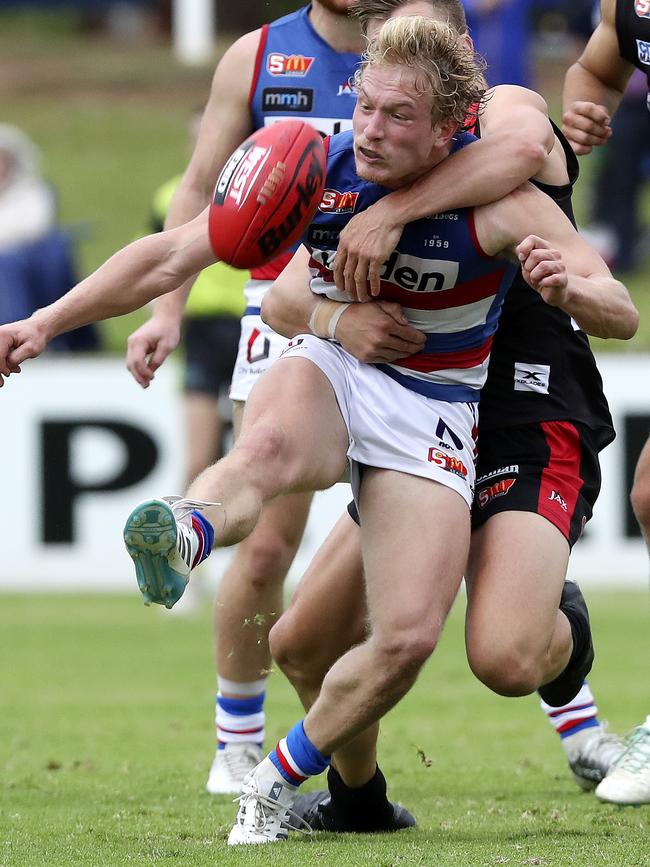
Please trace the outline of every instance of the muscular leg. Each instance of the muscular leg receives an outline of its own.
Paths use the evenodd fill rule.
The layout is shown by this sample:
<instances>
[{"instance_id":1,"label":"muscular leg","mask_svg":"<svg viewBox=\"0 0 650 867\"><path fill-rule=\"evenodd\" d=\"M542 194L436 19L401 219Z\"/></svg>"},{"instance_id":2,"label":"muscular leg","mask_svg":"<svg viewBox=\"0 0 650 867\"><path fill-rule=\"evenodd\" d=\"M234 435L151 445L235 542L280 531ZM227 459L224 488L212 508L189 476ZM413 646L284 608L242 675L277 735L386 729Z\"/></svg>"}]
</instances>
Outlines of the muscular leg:
<instances>
[{"instance_id":1,"label":"muscular leg","mask_svg":"<svg viewBox=\"0 0 650 867\"><path fill-rule=\"evenodd\" d=\"M325 400L335 401L329 383L311 362L293 359L278 363L279 368L291 362L293 377L286 377L293 387L283 384L283 398L277 395L278 378L271 370L257 387L244 423L242 405L235 409L236 443L231 455L199 477L192 489L215 491L214 498L223 502L223 527L228 527L229 505L228 486L234 476L239 487L236 493L244 492L243 505L253 503L253 531L240 544L221 582L214 609L216 660L219 688L216 713L218 749L207 783L208 791L215 794L238 791L247 766L256 764L264 734L263 704L266 678L270 667L268 636L271 627L282 611L282 585L301 539L312 493L284 494L271 499L275 491L301 485L300 448L309 447L314 438L299 420L291 418L297 407L305 407L302 391L315 379L314 394L323 393ZM330 429L339 448L337 467L344 466L347 433L334 402L327 407L336 417ZM225 494L219 475L229 460L236 462L237 470L226 473ZM288 435L274 420L274 412L287 423ZM309 468L306 474L316 488L321 482ZM293 476L283 476L290 462ZM318 465L331 473L325 460ZM233 745L226 756L225 743ZM296 436L303 438L300 444L292 440ZM307 452L304 465L312 459Z\"/></svg>"},{"instance_id":2,"label":"muscular leg","mask_svg":"<svg viewBox=\"0 0 650 867\"><path fill-rule=\"evenodd\" d=\"M631 495L631 503L647 544L650 545L650 437L643 448L636 467Z\"/></svg>"},{"instance_id":3,"label":"muscular leg","mask_svg":"<svg viewBox=\"0 0 650 867\"><path fill-rule=\"evenodd\" d=\"M271 635L271 650L274 659L295 688L307 712L320 693L322 681L330 668L347 650L363 641L367 631L367 611L359 528L346 512L339 520L316 554L295 592L289 607L273 629ZM354 789L366 783L375 775L377 726L373 726L338 751L333 758L333 763L346 785Z\"/></svg>"},{"instance_id":4,"label":"muscular leg","mask_svg":"<svg viewBox=\"0 0 650 867\"><path fill-rule=\"evenodd\" d=\"M199 475L187 492L187 498L215 503L201 510L215 528L215 547L232 546L250 535L260 518L262 507L280 494L306 492L329 487L340 478L345 467L348 435L329 381L316 365L305 359L279 359L259 382L247 402L240 433L234 447L228 455Z\"/></svg>"},{"instance_id":5,"label":"muscular leg","mask_svg":"<svg viewBox=\"0 0 650 867\"><path fill-rule=\"evenodd\" d=\"M238 545L233 559L223 575L215 601L214 616L217 672L223 677L234 682L256 681L266 676L270 665L268 637L271 628L282 612L283 602L283 583L302 538L312 494L306 493L279 496L264 506L254 531ZM234 413L236 437L240 431L243 406L236 403Z\"/></svg>"},{"instance_id":6,"label":"muscular leg","mask_svg":"<svg viewBox=\"0 0 650 867\"><path fill-rule=\"evenodd\" d=\"M510 511L494 515L480 528L473 533L467 577L468 603L466 626L466 645L470 666L477 677L495 692L509 696L525 695L555 678L567 665L572 648L571 632L568 620L558 607L568 565L569 545L560 531L544 518L531 512Z\"/></svg>"},{"instance_id":7,"label":"muscular leg","mask_svg":"<svg viewBox=\"0 0 650 867\"><path fill-rule=\"evenodd\" d=\"M331 753L378 720L408 692L420 669L435 647L446 617L456 595L466 561L469 537L469 510L459 494L443 486L421 478L384 470L370 469L365 473L361 492L362 542L371 633L364 643L350 650L336 662L325 677L320 694L304 721L304 730L312 744L323 754Z\"/></svg>"}]
</instances>

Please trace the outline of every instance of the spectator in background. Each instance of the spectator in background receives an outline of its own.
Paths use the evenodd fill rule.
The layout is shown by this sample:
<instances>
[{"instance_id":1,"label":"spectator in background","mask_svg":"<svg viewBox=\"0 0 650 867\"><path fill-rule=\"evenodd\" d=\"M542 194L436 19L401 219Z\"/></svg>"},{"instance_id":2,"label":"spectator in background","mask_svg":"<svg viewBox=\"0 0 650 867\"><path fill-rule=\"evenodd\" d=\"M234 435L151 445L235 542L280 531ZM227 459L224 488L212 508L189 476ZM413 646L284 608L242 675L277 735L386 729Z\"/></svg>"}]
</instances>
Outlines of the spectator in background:
<instances>
[{"instance_id":1,"label":"spectator in background","mask_svg":"<svg viewBox=\"0 0 650 867\"><path fill-rule=\"evenodd\" d=\"M532 75L530 62L531 48L530 0L463 0L468 26L476 49L485 59L487 63L486 76L491 87L503 84L512 84L532 88Z\"/></svg>"},{"instance_id":2,"label":"spectator in background","mask_svg":"<svg viewBox=\"0 0 650 867\"><path fill-rule=\"evenodd\" d=\"M0 124L0 323L6 323L32 314L35 310L48 304L67 292L78 280L74 261L71 235L57 226L57 204L54 188L41 175L39 150L24 132L9 124ZM95 326L88 326L57 338L51 348L61 350L88 350L97 348L97 338Z\"/></svg>"},{"instance_id":3,"label":"spectator in background","mask_svg":"<svg viewBox=\"0 0 650 867\"><path fill-rule=\"evenodd\" d=\"M0 124L0 254L44 236L54 227L56 216L56 203L53 188L42 179L40 168L40 155L35 145L19 128L6 124Z\"/></svg>"}]
</instances>

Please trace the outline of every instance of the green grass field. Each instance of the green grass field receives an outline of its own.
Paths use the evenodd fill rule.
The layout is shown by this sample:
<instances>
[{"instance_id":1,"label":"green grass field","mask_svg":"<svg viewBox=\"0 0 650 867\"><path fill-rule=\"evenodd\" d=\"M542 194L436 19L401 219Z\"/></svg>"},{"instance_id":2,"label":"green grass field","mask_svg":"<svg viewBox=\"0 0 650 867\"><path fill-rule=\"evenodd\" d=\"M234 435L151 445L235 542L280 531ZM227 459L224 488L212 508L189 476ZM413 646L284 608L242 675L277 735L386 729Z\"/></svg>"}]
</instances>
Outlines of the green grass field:
<instances>
[{"instance_id":1,"label":"green grass field","mask_svg":"<svg viewBox=\"0 0 650 867\"><path fill-rule=\"evenodd\" d=\"M136 590L131 596L2 596L0 607L0 861L2 867L49 865L327 865L383 867L402 865L519 865L637 867L650 864L650 808L621 808L605 805L578 790L568 774L557 738L539 710L535 697L511 701L491 694L468 673L462 645L462 599L458 602L439 647L411 694L385 719L379 753L394 797L410 807L419 819L418 829L397 835L317 835L259 849L230 850L224 843L236 809L228 798L212 798L203 792L213 741L213 681L209 610L193 621L176 618L159 609L143 609ZM605 716L619 733L640 722L647 715L647 595L631 593L591 594L590 599L599 659L591 682ZM301 714L296 700L281 674L274 674L269 691L267 742L272 744Z\"/></svg>"}]
</instances>

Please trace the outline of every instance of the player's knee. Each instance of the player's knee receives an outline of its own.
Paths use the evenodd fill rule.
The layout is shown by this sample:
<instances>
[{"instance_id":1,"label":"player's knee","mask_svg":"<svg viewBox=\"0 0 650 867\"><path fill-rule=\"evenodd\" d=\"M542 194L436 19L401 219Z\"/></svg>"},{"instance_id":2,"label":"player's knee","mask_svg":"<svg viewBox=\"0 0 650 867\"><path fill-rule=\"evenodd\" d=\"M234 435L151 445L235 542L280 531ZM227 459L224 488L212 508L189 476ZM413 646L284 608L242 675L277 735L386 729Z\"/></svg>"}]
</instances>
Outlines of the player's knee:
<instances>
[{"instance_id":1,"label":"player's knee","mask_svg":"<svg viewBox=\"0 0 650 867\"><path fill-rule=\"evenodd\" d=\"M241 565L242 579L249 583L253 588L260 590L277 585L283 582L295 552L295 547L290 540L285 539L280 533L266 532L255 532L241 544L238 553Z\"/></svg>"},{"instance_id":2,"label":"player's knee","mask_svg":"<svg viewBox=\"0 0 650 867\"><path fill-rule=\"evenodd\" d=\"M298 618L289 610L279 620L272 629L269 636L269 643L272 656L278 666L292 684L298 684L309 685L313 683L320 683L329 666L323 664L322 657L322 644L318 640L318 636L311 630L302 629Z\"/></svg>"},{"instance_id":3,"label":"player's knee","mask_svg":"<svg viewBox=\"0 0 650 867\"><path fill-rule=\"evenodd\" d=\"M399 630L375 637L377 665L389 678L411 677L414 679L421 668L429 658L435 649L438 637L431 630L415 628Z\"/></svg>"},{"instance_id":4,"label":"player's knee","mask_svg":"<svg viewBox=\"0 0 650 867\"><path fill-rule=\"evenodd\" d=\"M524 696L532 693L540 685L541 671L539 660L533 654L513 645L492 646L481 649L468 645L468 662L473 673L480 681L495 693L508 697Z\"/></svg>"},{"instance_id":5,"label":"player's knee","mask_svg":"<svg viewBox=\"0 0 650 867\"><path fill-rule=\"evenodd\" d=\"M646 533L646 535L650 535L650 478L637 478L634 483L630 496L630 501L636 517Z\"/></svg>"}]
</instances>

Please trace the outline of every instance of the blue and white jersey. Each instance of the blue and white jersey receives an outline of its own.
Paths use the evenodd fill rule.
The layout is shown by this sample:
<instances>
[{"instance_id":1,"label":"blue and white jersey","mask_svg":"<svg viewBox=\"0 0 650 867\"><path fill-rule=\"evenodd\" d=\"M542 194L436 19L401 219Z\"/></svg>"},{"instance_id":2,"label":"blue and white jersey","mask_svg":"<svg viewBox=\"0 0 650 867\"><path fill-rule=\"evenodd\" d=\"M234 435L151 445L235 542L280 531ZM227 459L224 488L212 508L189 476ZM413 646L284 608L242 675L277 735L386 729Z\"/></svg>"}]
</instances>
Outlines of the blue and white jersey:
<instances>
[{"instance_id":1,"label":"blue and white jersey","mask_svg":"<svg viewBox=\"0 0 650 867\"><path fill-rule=\"evenodd\" d=\"M491 346L506 292L518 267L514 264L486 254L481 248L475 233L473 209L461 209L429 216L406 225L396 248L382 267L380 298L401 304L410 324L427 334L424 350L397 363L378 365L384 372L411 390L432 398L448 401L477 401L486 378ZM320 206L304 239L311 253L312 291L338 301L350 300L336 290L333 278L333 265L339 233L354 214L370 206L391 191L386 188L361 180L355 172L352 132L344 132L329 140L326 187ZM460 133L455 139L454 150L473 142L474 136Z\"/></svg>"},{"instance_id":2,"label":"blue and white jersey","mask_svg":"<svg viewBox=\"0 0 650 867\"><path fill-rule=\"evenodd\" d=\"M309 16L310 5L263 26L261 34L249 99L250 110L255 130L281 120L301 119L311 124L325 137L351 128L356 98L352 80L360 61L359 54L338 52L322 39L312 26ZM253 279L272 280L276 278L291 258L290 252L251 272Z\"/></svg>"},{"instance_id":3,"label":"blue and white jersey","mask_svg":"<svg viewBox=\"0 0 650 867\"><path fill-rule=\"evenodd\" d=\"M322 39L312 26L309 16L310 6L306 6L263 27L259 44L249 102L255 128L260 128L284 119L299 118L309 122L326 137L351 128L351 120L356 100L352 79L360 61L359 54L338 52Z\"/></svg>"}]
</instances>

